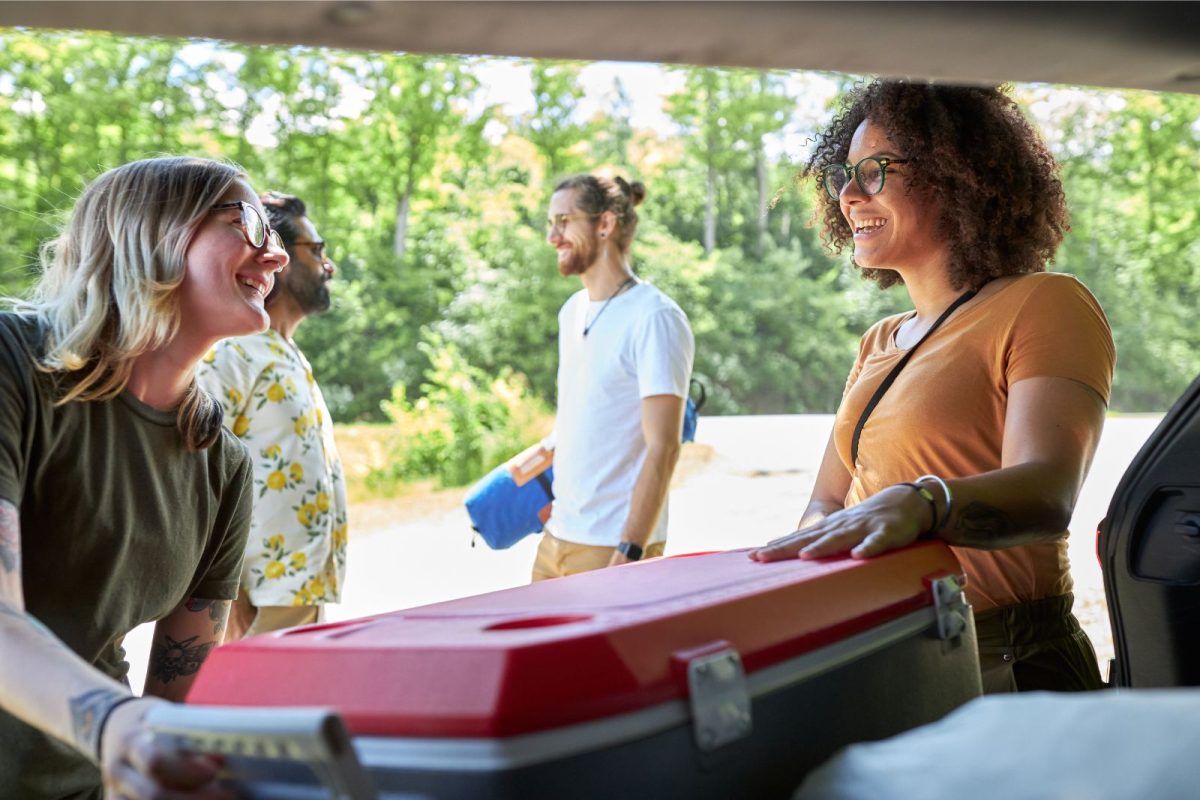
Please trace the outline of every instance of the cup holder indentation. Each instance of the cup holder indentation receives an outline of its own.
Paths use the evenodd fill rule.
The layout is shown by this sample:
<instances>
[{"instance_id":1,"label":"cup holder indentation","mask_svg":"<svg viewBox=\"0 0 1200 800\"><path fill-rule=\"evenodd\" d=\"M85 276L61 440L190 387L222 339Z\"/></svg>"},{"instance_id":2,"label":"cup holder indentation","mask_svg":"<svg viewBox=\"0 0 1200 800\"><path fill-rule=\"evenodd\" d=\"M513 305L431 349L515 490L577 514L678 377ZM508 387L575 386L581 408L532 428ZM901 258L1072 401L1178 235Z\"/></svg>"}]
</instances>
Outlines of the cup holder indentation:
<instances>
[{"instance_id":1,"label":"cup holder indentation","mask_svg":"<svg viewBox=\"0 0 1200 800\"><path fill-rule=\"evenodd\" d=\"M486 626L485 631L499 631L518 630L559 626L592 620L592 615L555 615L551 616L532 617L505 621Z\"/></svg>"}]
</instances>

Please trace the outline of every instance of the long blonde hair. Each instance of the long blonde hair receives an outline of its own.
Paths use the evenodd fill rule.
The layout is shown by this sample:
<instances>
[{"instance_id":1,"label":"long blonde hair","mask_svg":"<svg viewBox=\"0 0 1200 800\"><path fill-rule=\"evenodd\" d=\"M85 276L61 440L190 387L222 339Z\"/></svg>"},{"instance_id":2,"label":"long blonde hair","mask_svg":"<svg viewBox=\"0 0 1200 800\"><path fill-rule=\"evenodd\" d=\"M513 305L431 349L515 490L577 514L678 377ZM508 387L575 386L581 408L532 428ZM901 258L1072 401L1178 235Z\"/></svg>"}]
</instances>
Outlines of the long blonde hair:
<instances>
[{"instance_id":1,"label":"long blonde hair","mask_svg":"<svg viewBox=\"0 0 1200 800\"><path fill-rule=\"evenodd\" d=\"M186 250L208 212L244 173L230 164L194 157L160 157L129 163L102 174L83 191L58 237L42 246L42 276L27 300L13 302L15 310L37 316L47 336L39 367L48 373L70 373L72 379L57 403L112 399L127 386L135 358L170 342L180 327L176 290L184 279ZM198 386L194 374L177 414L177 426L189 450L208 448L219 435L222 417L220 404Z\"/></svg>"}]
</instances>

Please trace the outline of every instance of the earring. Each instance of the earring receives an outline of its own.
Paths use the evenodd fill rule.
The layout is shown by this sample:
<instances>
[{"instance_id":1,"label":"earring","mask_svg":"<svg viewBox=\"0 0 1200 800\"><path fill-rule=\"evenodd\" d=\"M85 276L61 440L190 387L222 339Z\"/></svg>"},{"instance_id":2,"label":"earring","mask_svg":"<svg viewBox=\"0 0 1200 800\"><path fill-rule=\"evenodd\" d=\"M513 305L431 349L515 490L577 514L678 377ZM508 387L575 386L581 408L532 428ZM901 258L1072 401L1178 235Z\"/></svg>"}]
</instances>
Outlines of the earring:
<instances>
[{"instance_id":1,"label":"earring","mask_svg":"<svg viewBox=\"0 0 1200 800\"><path fill-rule=\"evenodd\" d=\"M607 234L605 232L601 232L600 234L600 238L602 239L606 238Z\"/></svg>"}]
</instances>

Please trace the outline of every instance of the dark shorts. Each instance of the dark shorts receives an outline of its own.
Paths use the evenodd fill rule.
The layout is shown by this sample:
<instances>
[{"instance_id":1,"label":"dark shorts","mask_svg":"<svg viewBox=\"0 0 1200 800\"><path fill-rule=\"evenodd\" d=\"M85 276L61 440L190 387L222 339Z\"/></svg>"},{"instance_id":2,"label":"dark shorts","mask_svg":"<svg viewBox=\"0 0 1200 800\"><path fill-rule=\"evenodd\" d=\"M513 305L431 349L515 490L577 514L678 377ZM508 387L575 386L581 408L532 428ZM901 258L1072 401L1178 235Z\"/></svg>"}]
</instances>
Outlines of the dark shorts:
<instances>
[{"instance_id":1,"label":"dark shorts","mask_svg":"<svg viewBox=\"0 0 1200 800\"><path fill-rule=\"evenodd\" d=\"M975 617L984 694L1020 691L1084 691L1104 688L1095 653L1090 641L1072 613L1073 595L1069 594L984 611Z\"/></svg>"}]
</instances>

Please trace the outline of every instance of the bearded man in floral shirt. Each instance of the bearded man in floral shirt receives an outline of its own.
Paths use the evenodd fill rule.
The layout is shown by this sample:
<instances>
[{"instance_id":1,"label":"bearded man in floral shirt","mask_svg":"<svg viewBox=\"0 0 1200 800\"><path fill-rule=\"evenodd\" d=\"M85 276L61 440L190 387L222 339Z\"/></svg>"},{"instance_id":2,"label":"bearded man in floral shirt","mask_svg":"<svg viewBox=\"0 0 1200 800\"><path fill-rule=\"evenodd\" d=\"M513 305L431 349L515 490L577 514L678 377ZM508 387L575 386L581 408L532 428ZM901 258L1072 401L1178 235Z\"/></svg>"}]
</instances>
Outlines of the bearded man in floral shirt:
<instances>
[{"instance_id":1,"label":"bearded man in floral shirt","mask_svg":"<svg viewBox=\"0 0 1200 800\"><path fill-rule=\"evenodd\" d=\"M272 323L264 333L221 341L201 362L198 373L202 385L222 401L226 425L248 446L254 466L254 512L241 579L241 591L231 610L225 641L323 620L323 604L338 601L345 570L347 511L342 467L334 443L332 421L309 364L291 338L301 322L310 315L327 311L331 303L328 284L336 270L301 199L270 191L261 197L272 227L280 234L290 259L264 302Z\"/></svg>"}]
</instances>

